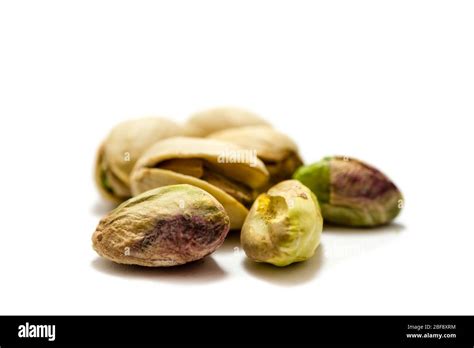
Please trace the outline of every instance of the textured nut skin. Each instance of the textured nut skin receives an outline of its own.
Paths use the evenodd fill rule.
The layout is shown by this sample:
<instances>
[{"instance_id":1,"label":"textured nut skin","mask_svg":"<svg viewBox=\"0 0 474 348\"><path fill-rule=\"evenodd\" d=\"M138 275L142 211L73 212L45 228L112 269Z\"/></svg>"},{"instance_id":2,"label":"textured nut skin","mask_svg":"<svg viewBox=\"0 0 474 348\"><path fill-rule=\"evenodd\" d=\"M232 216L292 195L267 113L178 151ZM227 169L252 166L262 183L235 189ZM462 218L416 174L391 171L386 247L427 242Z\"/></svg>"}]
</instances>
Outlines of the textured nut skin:
<instances>
[{"instance_id":1,"label":"textured nut skin","mask_svg":"<svg viewBox=\"0 0 474 348\"><path fill-rule=\"evenodd\" d=\"M209 135L208 138L230 142L247 149L256 151L257 155L265 165L270 175L268 188L284 180L291 179L293 174L297 168L303 165L296 143L286 135L268 126L247 126L245 127L233 128L220 131Z\"/></svg>"},{"instance_id":2,"label":"textured nut skin","mask_svg":"<svg viewBox=\"0 0 474 348\"><path fill-rule=\"evenodd\" d=\"M259 125L262 125L270 127L270 124L259 116L251 112L244 109L233 107L217 107L196 113L190 117L185 125L189 135L204 137L210 134L221 130L239 127Z\"/></svg>"},{"instance_id":3,"label":"textured nut skin","mask_svg":"<svg viewBox=\"0 0 474 348\"><path fill-rule=\"evenodd\" d=\"M273 187L266 193L260 195L254 203L246 219L241 232L241 244L248 257L254 261L270 263L277 266L286 266L292 263L306 260L313 255L320 242L323 221L318 202L315 196L307 187L295 180L286 180Z\"/></svg>"},{"instance_id":4,"label":"textured nut skin","mask_svg":"<svg viewBox=\"0 0 474 348\"><path fill-rule=\"evenodd\" d=\"M181 126L170 120L160 117L149 117L129 120L116 125L110 132L99 148L96 156L95 171L95 179L97 187L103 197L115 203L119 203L131 197L129 176L132 169L138 159L146 149L159 140L173 136L186 134L186 130Z\"/></svg>"},{"instance_id":5,"label":"textured nut skin","mask_svg":"<svg viewBox=\"0 0 474 348\"><path fill-rule=\"evenodd\" d=\"M310 165L301 167L295 172L294 177L310 188L318 198L325 221L341 225L367 227L385 224L393 220L399 213L403 205L403 195L388 177L373 167L359 160L347 157L336 156L334 157L327 157L320 161Z\"/></svg>"},{"instance_id":6,"label":"textured nut skin","mask_svg":"<svg viewBox=\"0 0 474 348\"><path fill-rule=\"evenodd\" d=\"M201 259L216 250L223 242L229 230L230 225L229 218L221 204L212 196L200 188L185 185L172 185L148 191L123 203L102 219L92 237L93 247L99 255L118 263L155 267L162 266L174 266Z\"/></svg>"}]
</instances>

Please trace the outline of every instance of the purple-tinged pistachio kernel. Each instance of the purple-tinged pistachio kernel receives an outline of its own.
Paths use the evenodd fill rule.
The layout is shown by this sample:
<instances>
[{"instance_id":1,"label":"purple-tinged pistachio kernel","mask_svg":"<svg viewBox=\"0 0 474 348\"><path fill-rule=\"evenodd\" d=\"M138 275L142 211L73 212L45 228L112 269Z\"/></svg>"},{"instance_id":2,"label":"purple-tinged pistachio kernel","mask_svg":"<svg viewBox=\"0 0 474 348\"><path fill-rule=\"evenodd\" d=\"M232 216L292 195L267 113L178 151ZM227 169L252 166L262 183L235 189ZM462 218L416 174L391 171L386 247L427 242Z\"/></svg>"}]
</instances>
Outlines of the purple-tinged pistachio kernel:
<instances>
[{"instance_id":1,"label":"purple-tinged pistachio kernel","mask_svg":"<svg viewBox=\"0 0 474 348\"><path fill-rule=\"evenodd\" d=\"M124 202L101 220L92 238L94 248L99 255L118 263L156 267L161 266L174 266L201 259L216 250L223 242L229 230L230 220L222 205L211 195L205 191L192 185L183 184L166 186L147 191Z\"/></svg>"},{"instance_id":2,"label":"purple-tinged pistachio kernel","mask_svg":"<svg viewBox=\"0 0 474 348\"><path fill-rule=\"evenodd\" d=\"M389 223L398 215L403 205L403 198L401 193L391 180L385 175L373 167L358 160L347 157L337 156L333 157L327 157L320 161L313 164L301 167L295 172L294 177L310 188L316 195L320 204L324 220L332 223L349 226L375 226Z\"/></svg>"}]
</instances>

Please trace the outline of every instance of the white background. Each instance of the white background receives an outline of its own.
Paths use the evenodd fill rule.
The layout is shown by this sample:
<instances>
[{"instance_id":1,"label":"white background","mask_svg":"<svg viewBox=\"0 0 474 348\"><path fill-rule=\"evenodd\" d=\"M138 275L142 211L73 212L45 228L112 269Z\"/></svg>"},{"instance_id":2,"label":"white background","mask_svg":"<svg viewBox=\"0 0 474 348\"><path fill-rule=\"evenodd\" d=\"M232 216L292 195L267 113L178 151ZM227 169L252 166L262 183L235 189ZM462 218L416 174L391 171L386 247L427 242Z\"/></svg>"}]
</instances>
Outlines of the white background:
<instances>
[{"instance_id":1,"label":"white background","mask_svg":"<svg viewBox=\"0 0 474 348\"><path fill-rule=\"evenodd\" d=\"M474 314L474 284L472 267L474 263L472 120L474 111L474 2L465 1L232 1L1 1L0 6L0 149L1 153L0 240L0 314ZM205 261L174 269L143 269L115 265L99 259L91 247L90 238L100 218L109 208L97 194L91 176L96 147L114 124L130 117L160 115L182 120L195 111L219 105L237 105L256 111L297 140L307 163L326 155L341 154L358 157L380 168L392 178L406 196L406 208L392 226L373 230L326 229L317 255L308 262L282 269L251 264L237 248L239 239L231 235L225 245Z\"/></svg>"}]
</instances>

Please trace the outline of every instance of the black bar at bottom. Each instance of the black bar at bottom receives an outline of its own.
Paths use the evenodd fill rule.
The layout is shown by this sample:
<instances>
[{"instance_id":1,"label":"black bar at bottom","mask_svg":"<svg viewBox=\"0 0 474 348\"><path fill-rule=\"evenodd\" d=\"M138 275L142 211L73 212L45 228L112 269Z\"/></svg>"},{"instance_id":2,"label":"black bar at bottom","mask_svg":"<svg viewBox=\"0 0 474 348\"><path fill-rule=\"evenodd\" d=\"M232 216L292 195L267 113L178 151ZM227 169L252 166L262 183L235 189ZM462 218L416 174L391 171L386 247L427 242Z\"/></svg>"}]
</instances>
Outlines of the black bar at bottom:
<instances>
[{"instance_id":1,"label":"black bar at bottom","mask_svg":"<svg viewBox=\"0 0 474 348\"><path fill-rule=\"evenodd\" d=\"M280 344L290 346L305 344L344 345L342 346L371 344L384 345L432 346L437 345L474 347L474 321L472 316L287 316L240 316L234 317L198 316L44 316L1 316L0 321L0 348L29 345L42 346L73 344L109 344L135 346L149 344L162 346L180 344L196 345L200 344L207 345L249 344L268 345Z\"/></svg>"}]
</instances>

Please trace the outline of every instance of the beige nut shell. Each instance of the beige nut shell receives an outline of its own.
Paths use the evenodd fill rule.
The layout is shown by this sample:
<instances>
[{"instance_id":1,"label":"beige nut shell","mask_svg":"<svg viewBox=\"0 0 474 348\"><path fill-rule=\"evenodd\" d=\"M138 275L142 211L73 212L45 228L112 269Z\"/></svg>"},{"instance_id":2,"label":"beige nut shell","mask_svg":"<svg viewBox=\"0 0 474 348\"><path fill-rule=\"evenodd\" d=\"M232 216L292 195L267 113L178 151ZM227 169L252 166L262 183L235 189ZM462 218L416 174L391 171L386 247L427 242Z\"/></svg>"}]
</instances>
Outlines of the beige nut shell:
<instances>
[{"instance_id":1,"label":"beige nut shell","mask_svg":"<svg viewBox=\"0 0 474 348\"><path fill-rule=\"evenodd\" d=\"M173 136L185 134L184 127L164 117L148 117L146 118L139 118L125 121L114 127L99 148L96 158L95 171L95 179L100 193L107 199L116 202L121 202L131 196L129 175L138 159L151 145L160 140ZM108 190L103 186L101 176L104 172L113 191Z\"/></svg>"},{"instance_id":2,"label":"beige nut shell","mask_svg":"<svg viewBox=\"0 0 474 348\"><path fill-rule=\"evenodd\" d=\"M220 172L225 174L234 179L243 182L249 187L257 189L267 184L268 180L268 173L263 163L259 159L254 159L256 163L219 163L219 158L224 153L246 151L236 145L212 139L185 137L174 137L158 142L146 151L136 164L131 176L131 188L134 195L153 188L173 184L190 184L201 188L210 193L220 201L229 215L231 223L231 229L237 229L241 227L249 210L233 197L219 188L199 178L165 169L158 168L161 162L173 159L202 159L218 167Z\"/></svg>"},{"instance_id":3,"label":"beige nut shell","mask_svg":"<svg viewBox=\"0 0 474 348\"><path fill-rule=\"evenodd\" d=\"M254 113L244 109L232 107L219 107L206 110L196 113L189 118L186 124L190 132L195 136L199 136L204 137L212 133L222 130L233 128L249 126L260 125L271 127L271 126L268 122L258 115Z\"/></svg>"},{"instance_id":4,"label":"beige nut shell","mask_svg":"<svg viewBox=\"0 0 474 348\"><path fill-rule=\"evenodd\" d=\"M245 126L247 127L234 128L220 131L210 134L208 138L216 139L233 143L245 148L251 149L255 149L259 158L263 160L278 161L282 160L290 152L298 153L298 147L294 141L288 136L272 128L265 126Z\"/></svg>"}]
</instances>

